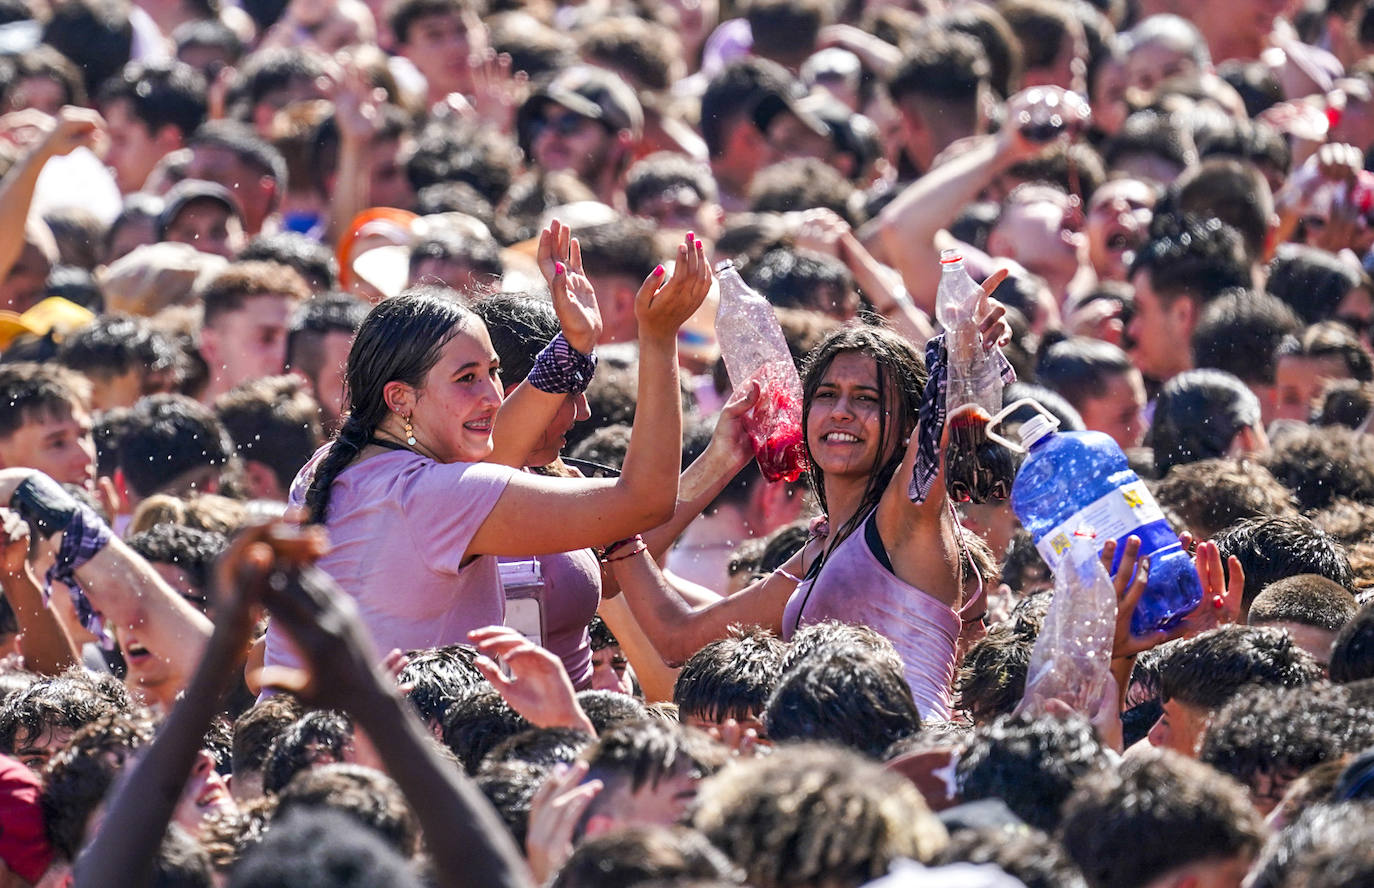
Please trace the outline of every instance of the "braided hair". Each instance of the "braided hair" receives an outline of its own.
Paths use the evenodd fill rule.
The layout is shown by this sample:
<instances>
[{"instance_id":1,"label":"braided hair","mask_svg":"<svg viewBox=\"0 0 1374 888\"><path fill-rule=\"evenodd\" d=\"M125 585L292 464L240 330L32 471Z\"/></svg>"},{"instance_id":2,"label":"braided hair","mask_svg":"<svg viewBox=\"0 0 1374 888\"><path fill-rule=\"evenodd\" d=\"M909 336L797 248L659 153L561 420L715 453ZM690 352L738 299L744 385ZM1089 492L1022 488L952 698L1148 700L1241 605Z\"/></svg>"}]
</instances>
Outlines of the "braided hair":
<instances>
[{"instance_id":1,"label":"braided hair","mask_svg":"<svg viewBox=\"0 0 1374 888\"><path fill-rule=\"evenodd\" d=\"M384 396L385 385L398 380L419 389L431 368L436 364L443 348L467 322L480 322L458 302L453 290L440 286L411 287L398 296L381 302L369 312L358 331L348 356L345 378L347 416L333 444L317 468L304 500L312 522L322 523L326 520L334 479L360 455L390 411Z\"/></svg>"}]
</instances>

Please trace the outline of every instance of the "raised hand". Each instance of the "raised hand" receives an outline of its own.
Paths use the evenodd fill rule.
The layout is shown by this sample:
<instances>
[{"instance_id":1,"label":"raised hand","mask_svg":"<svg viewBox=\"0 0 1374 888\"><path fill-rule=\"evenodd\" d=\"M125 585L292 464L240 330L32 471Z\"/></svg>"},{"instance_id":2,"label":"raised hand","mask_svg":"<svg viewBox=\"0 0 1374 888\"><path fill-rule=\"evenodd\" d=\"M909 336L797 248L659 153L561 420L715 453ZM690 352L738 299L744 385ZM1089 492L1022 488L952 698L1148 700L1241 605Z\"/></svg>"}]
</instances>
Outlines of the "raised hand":
<instances>
[{"instance_id":1,"label":"raised hand","mask_svg":"<svg viewBox=\"0 0 1374 888\"><path fill-rule=\"evenodd\" d=\"M1220 550L1214 542L1201 542L1196 546L1195 563L1203 591L1202 601L1183 621L1184 633L1190 636L1219 626L1241 622L1245 581L1244 570L1238 558L1233 555L1227 561L1226 570L1223 570Z\"/></svg>"},{"instance_id":2,"label":"raised hand","mask_svg":"<svg viewBox=\"0 0 1374 888\"><path fill-rule=\"evenodd\" d=\"M602 334L602 319L594 288L584 272L579 242L571 234L571 229L555 219L541 232L536 257L538 265L549 287L553 304L564 336L572 347L583 354L591 354Z\"/></svg>"},{"instance_id":3,"label":"raised hand","mask_svg":"<svg viewBox=\"0 0 1374 888\"><path fill-rule=\"evenodd\" d=\"M569 727L595 736L595 729L577 702L574 688L559 658L547 650L532 643L517 631L506 626L490 626L470 632L468 637L476 646L481 655L473 663L491 683L513 709L537 727ZM498 662L506 666L511 675L504 674Z\"/></svg>"},{"instance_id":4,"label":"raised hand","mask_svg":"<svg viewBox=\"0 0 1374 888\"><path fill-rule=\"evenodd\" d=\"M706 298L712 282L711 269L702 244L690 231L677 250L676 263L672 277L664 282L665 271L660 265L645 281L636 295L635 310L641 339L651 338L676 340L677 331L686 320L692 316Z\"/></svg>"},{"instance_id":5,"label":"raised hand","mask_svg":"<svg viewBox=\"0 0 1374 888\"><path fill-rule=\"evenodd\" d=\"M729 464L741 470L754 456L753 446L745 426L745 420L759 400L761 390L757 381L749 380L733 393L720 412L708 448L718 454Z\"/></svg>"},{"instance_id":6,"label":"raised hand","mask_svg":"<svg viewBox=\"0 0 1374 888\"><path fill-rule=\"evenodd\" d=\"M315 526L304 527L286 522L273 522L248 527L236 535L215 563L210 592L213 602L217 632L230 634L246 646L268 583L268 575L276 564L310 564L327 550L327 539L322 528Z\"/></svg>"},{"instance_id":7,"label":"raised hand","mask_svg":"<svg viewBox=\"0 0 1374 888\"><path fill-rule=\"evenodd\" d=\"M385 97L385 91L373 87L367 80L363 70L356 61L345 59L339 70L328 78L330 98L334 104L335 120L341 139L365 144L372 138L380 122L379 109Z\"/></svg>"},{"instance_id":8,"label":"raised hand","mask_svg":"<svg viewBox=\"0 0 1374 888\"><path fill-rule=\"evenodd\" d=\"M66 155L81 147L94 148L104 136L107 128L105 122L98 112L91 109L69 106L60 109L42 144L42 150L53 156Z\"/></svg>"},{"instance_id":9,"label":"raised hand","mask_svg":"<svg viewBox=\"0 0 1374 888\"><path fill-rule=\"evenodd\" d=\"M6 578L23 577L28 569L27 565L30 546L30 537L28 524L17 513L7 508L0 508L0 574Z\"/></svg>"},{"instance_id":10,"label":"raised hand","mask_svg":"<svg viewBox=\"0 0 1374 888\"><path fill-rule=\"evenodd\" d=\"M528 74L523 71L512 71L513 65L511 55L488 48L484 54L470 59L473 84L472 111L484 124L495 127L504 132L512 132L518 106L524 101L528 88Z\"/></svg>"},{"instance_id":11,"label":"raised hand","mask_svg":"<svg viewBox=\"0 0 1374 888\"><path fill-rule=\"evenodd\" d=\"M983 338L983 346L985 350L1006 345L1010 340L1012 332L1009 324L1006 320L1006 310L1004 305L991 296L1008 276L1008 270L1000 267L982 283L978 316L979 328Z\"/></svg>"},{"instance_id":12,"label":"raised hand","mask_svg":"<svg viewBox=\"0 0 1374 888\"><path fill-rule=\"evenodd\" d=\"M600 780L581 782L588 772L587 762L578 762L570 766L560 766L536 793L531 803L526 842L526 857L536 884L547 884L550 878L562 868L572 853L574 832L588 806L604 786Z\"/></svg>"},{"instance_id":13,"label":"raised hand","mask_svg":"<svg viewBox=\"0 0 1374 888\"><path fill-rule=\"evenodd\" d=\"M1181 637L1187 632L1186 626L1180 625L1170 629L1139 636L1134 635L1130 630L1131 617L1146 589L1149 575L1149 557L1139 558L1141 541L1138 537L1132 536L1127 539L1123 556L1113 581L1118 603L1112 654L1113 660L1128 659L1170 640ZM1117 544L1115 540L1108 540L1101 553L1102 565L1110 572Z\"/></svg>"},{"instance_id":14,"label":"raised hand","mask_svg":"<svg viewBox=\"0 0 1374 888\"><path fill-rule=\"evenodd\" d=\"M847 222L832 210L825 208L818 208L797 213L789 213L788 217L795 217L796 228L794 236L794 241L797 248L810 250L844 260L842 253L842 242L845 235L851 233L851 227Z\"/></svg>"}]
</instances>

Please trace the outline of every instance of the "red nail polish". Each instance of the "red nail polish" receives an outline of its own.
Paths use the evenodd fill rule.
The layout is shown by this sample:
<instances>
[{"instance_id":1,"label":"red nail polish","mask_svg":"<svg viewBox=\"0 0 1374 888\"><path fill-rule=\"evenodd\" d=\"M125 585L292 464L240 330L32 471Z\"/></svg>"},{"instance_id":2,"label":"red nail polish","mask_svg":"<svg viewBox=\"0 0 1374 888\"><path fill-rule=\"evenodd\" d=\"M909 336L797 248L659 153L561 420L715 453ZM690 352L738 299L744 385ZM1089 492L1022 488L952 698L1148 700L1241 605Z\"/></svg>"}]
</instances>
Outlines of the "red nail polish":
<instances>
[{"instance_id":1,"label":"red nail polish","mask_svg":"<svg viewBox=\"0 0 1374 888\"><path fill-rule=\"evenodd\" d=\"M660 264L655 269L653 273L654 276L662 276L665 272L664 266Z\"/></svg>"},{"instance_id":2,"label":"red nail polish","mask_svg":"<svg viewBox=\"0 0 1374 888\"><path fill-rule=\"evenodd\" d=\"M565 272L565 265L561 262L555 262L555 271L556 275L563 275Z\"/></svg>"},{"instance_id":3,"label":"red nail polish","mask_svg":"<svg viewBox=\"0 0 1374 888\"><path fill-rule=\"evenodd\" d=\"M686 236L687 242L692 244L695 240L695 236L693 232L689 231Z\"/></svg>"}]
</instances>

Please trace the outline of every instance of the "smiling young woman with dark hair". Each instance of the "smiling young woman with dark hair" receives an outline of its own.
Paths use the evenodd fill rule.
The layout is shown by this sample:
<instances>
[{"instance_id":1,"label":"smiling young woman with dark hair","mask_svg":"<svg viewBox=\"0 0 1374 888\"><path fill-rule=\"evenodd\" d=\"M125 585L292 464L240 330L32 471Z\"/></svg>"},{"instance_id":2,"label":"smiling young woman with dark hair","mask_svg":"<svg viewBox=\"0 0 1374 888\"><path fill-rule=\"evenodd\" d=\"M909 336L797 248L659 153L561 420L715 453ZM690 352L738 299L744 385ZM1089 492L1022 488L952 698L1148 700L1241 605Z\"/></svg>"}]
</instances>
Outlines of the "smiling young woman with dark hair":
<instances>
[{"instance_id":1,"label":"smiling young woman with dark hair","mask_svg":"<svg viewBox=\"0 0 1374 888\"><path fill-rule=\"evenodd\" d=\"M803 413L812 484L825 516L804 548L773 573L733 596L693 608L664 581L655 564L646 555L615 562L615 574L644 630L666 659L681 662L709 641L725 636L732 624L757 624L789 637L803 624L829 619L868 625L892 640L906 664L906 677L923 718L950 716L956 644L965 623L974 622L982 610L981 580L968 564L967 546L944 488L943 466L920 504L909 499L908 488L917 456L918 416L927 375L923 359L913 344L887 328L853 322L831 333L808 357L803 377ZM991 300L980 321L987 348L1006 335L1002 306ZM998 272L983 287L988 295L1006 275Z\"/></svg>"},{"instance_id":2,"label":"smiling young woman with dark hair","mask_svg":"<svg viewBox=\"0 0 1374 888\"><path fill-rule=\"evenodd\" d=\"M623 474L614 480L547 477L520 471L571 394L585 387L595 363L589 356L600 332L600 317L575 239L556 221L542 235L539 254L562 329L531 368L529 378L507 397L500 376L500 362L483 322L444 288L417 288L376 305L360 328L347 363L348 415L337 438L298 478L310 520L328 527L333 548L319 563L355 600L379 648L419 649L464 640L469 630L504 622L505 602L495 556L532 556L606 545L668 520L675 508L682 422L677 374L676 331L703 301L712 279L703 248L690 238L679 248L672 278L659 267L645 281L636 298L640 352L639 403ZM267 635L266 663L295 665L296 656L274 626Z\"/></svg>"}]
</instances>

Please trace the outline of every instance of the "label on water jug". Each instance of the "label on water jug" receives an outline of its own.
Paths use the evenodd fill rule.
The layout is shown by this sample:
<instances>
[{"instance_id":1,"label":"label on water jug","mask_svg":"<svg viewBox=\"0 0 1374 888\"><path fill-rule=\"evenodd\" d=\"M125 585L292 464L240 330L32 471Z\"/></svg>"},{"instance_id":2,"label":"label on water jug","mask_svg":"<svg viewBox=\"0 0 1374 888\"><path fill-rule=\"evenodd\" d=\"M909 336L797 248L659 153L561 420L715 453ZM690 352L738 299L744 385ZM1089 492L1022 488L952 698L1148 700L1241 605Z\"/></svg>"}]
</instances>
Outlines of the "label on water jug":
<instances>
[{"instance_id":1,"label":"label on water jug","mask_svg":"<svg viewBox=\"0 0 1374 888\"><path fill-rule=\"evenodd\" d=\"M1072 515L1063 522L1049 530L1035 545L1051 571L1057 573L1059 566L1070 552L1075 534L1090 534L1097 538L1099 547L1110 539L1118 539L1145 525L1165 518L1143 481L1138 481L1113 490Z\"/></svg>"}]
</instances>

